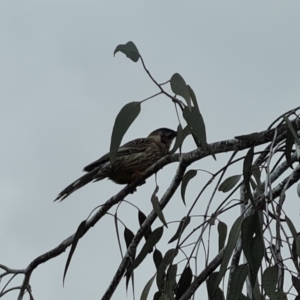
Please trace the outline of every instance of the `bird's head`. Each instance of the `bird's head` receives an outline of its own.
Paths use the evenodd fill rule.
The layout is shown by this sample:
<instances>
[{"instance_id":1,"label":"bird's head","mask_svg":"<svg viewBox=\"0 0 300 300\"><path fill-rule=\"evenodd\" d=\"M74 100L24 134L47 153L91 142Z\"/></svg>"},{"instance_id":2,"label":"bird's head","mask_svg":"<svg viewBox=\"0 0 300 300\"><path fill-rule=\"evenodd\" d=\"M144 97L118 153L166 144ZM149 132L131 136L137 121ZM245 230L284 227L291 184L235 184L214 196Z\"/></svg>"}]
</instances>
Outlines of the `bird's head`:
<instances>
[{"instance_id":1,"label":"bird's head","mask_svg":"<svg viewBox=\"0 0 300 300\"><path fill-rule=\"evenodd\" d=\"M165 128L160 128L154 131L149 134L148 138L152 138L158 141L159 142L166 144L169 147L176 136L177 134L177 132L171 129Z\"/></svg>"}]
</instances>

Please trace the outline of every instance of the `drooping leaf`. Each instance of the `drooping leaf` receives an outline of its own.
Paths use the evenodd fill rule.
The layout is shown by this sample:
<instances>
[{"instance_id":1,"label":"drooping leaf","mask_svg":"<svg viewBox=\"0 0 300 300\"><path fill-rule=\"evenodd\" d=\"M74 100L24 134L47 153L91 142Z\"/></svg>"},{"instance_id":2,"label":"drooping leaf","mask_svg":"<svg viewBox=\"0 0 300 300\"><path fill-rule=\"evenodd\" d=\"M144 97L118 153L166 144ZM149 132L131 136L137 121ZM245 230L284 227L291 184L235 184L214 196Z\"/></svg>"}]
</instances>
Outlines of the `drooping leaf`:
<instances>
[{"instance_id":1,"label":"drooping leaf","mask_svg":"<svg viewBox=\"0 0 300 300\"><path fill-rule=\"evenodd\" d=\"M185 217L181 220L176 232L174 236L170 239L168 243L170 243L178 239L183 232L184 230L190 222L191 218L188 216L186 217Z\"/></svg>"},{"instance_id":2,"label":"drooping leaf","mask_svg":"<svg viewBox=\"0 0 300 300\"><path fill-rule=\"evenodd\" d=\"M158 268L161 263L162 259L163 259L162 254L158 249L155 249L153 255L153 260L155 264L156 268L157 270Z\"/></svg>"},{"instance_id":3,"label":"drooping leaf","mask_svg":"<svg viewBox=\"0 0 300 300\"><path fill-rule=\"evenodd\" d=\"M140 264L145 258L149 252L149 250L153 248L158 242L161 238L163 234L163 227L158 227L153 231L146 242L142 248L140 252L134 261L132 266L128 268L128 272L130 272L139 266Z\"/></svg>"},{"instance_id":4,"label":"drooping leaf","mask_svg":"<svg viewBox=\"0 0 300 300\"><path fill-rule=\"evenodd\" d=\"M219 283L219 272L215 272L211 274L206 282L207 286L208 296L209 294L209 299L218 300L224 300L225 298L222 290L218 287Z\"/></svg>"},{"instance_id":5,"label":"drooping leaf","mask_svg":"<svg viewBox=\"0 0 300 300\"><path fill-rule=\"evenodd\" d=\"M300 258L300 233L297 233L297 235L295 239L296 247L296 252L299 258Z\"/></svg>"},{"instance_id":6,"label":"drooping leaf","mask_svg":"<svg viewBox=\"0 0 300 300\"><path fill-rule=\"evenodd\" d=\"M165 226L168 228L167 224L162 211L160 207L160 204L158 198L154 193L151 198L151 202L153 207L153 209L161 221L164 225Z\"/></svg>"},{"instance_id":7,"label":"drooping leaf","mask_svg":"<svg viewBox=\"0 0 300 300\"><path fill-rule=\"evenodd\" d=\"M170 80L171 90L177 95L181 96L186 100L188 107L189 111L191 108L191 102L190 97L189 90L187 86L185 81L181 75L177 73L174 73Z\"/></svg>"},{"instance_id":8,"label":"drooping leaf","mask_svg":"<svg viewBox=\"0 0 300 300\"><path fill-rule=\"evenodd\" d=\"M185 192L188 184L191 179L196 176L197 172L197 170L188 170L190 171L186 172L182 180L181 187L181 195L184 205L186 205L185 200Z\"/></svg>"},{"instance_id":9,"label":"drooping leaf","mask_svg":"<svg viewBox=\"0 0 300 300\"><path fill-rule=\"evenodd\" d=\"M183 271L178 282L178 286L176 292L176 300L179 300L180 298L184 293L190 285L192 281L193 275L192 271L189 265L183 270Z\"/></svg>"},{"instance_id":10,"label":"drooping leaf","mask_svg":"<svg viewBox=\"0 0 300 300\"><path fill-rule=\"evenodd\" d=\"M191 111L187 106L183 110L183 116L187 123L191 132L195 138L201 145L204 151L208 150L207 149L207 145L206 130L204 121L202 115L198 109L197 107L191 107ZM199 147L199 145L196 146Z\"/></svg>"},{"instance_id":11,"label":"drooping leaf","mask_svg":"<svg viewBox=\"0 0 300 300\"><path fill-rule=\"evenodd\" d=\"M131 243L133 238L134 238L134 234L131 230L126 227L125 226L124 233L124 237L127 249L128 249L128 248Z\"/></svg>"},{"instance_id":12,"label":"drooping leaf","mask_svg":"<svg viewBox=\"0 0 300 300\"><path fill-rule=\"evenodd\" d=\"M175 250L177 249L169 249L164 256L164 257L159 266L157 271L157 275L156 280L157 286L160 291L163 289L165 277L165 271L168 266L173 260L175 256L176 256L178 251Z\"/></svg>"},{"instance_id":13,"label":"drooping leaf","mask_svg":"<svg viewBox=\"0 0 300 300\"><path fill-rule=\"evenodd\" d=\"M267 295L272 299L277 299L276 294L276 286L278 278L278 270L277 266L273 266L268 268L264 271L262 278L262 285Z\"/></svg>"},{"instance_id":14,"label":"drooping leaf","mask_svg":"<svg viewBox=\"0 0 300 300\"><path fill-rule=\"evenodd\" d=\"M198 108L199 111L199 108L196 96L192 88L188 85L187 85L191 99L194 107Z\"/></svg>"},{"instance_id":15,"label":"drooping leaf","mask_svg":"<svg viewBox=\"0 0 300 300\"><path fill-rule=\"evenodd\" d=\"M300 142L296 132L294 129L292 124L290 120L285 116L284 117L283 116L284 120L286 123L289 130L292 134L296 143L296 144L300 145Z\"/></svg>"},{"instance_id":16,"label":"drooping leaf","mask_svg":"<svg viewBox=\"0 0 300 300\"><path fill-rule=\"evenodd\" d=\"M244 182L247 193L248 198L252 199L252 202L254 202L250 186L250 182L252 166L253 159L254 155L254 150L252 146L247 153L243 164L243 172Z\"/></svg>"},{"instance_id":17,"label":"drooping leaf","mask_svg":"<svg viewBox=\"0 0 300 300\"><path fill-rule=\"evenodd\" d=\"M113 162L120 145L123 137L126 132L130 126L139 114L141 110L141 106L140 102L130 102L125 105L120 111L117 116L115 121L111 138L110 151L110 161Z\"/></svg>"},{"instance_id":18,"label":"drooping leaf","mask_svg":"<svg viewBox=\"0 0 300 300\"><path fill-rule=\"evenodd\" d=\"M262 232L262 224L258 213L257 212L244 219L241 228L241 232L242 248L250 268L250 278L252 286L253 287L256 281L257 272L259 270L264 253L264 248Z\"/></svg>"},{"instance_id":19,"label":"drooping leaf","mask_svg":"<svg viewBox=\"0 0 300 300\"><path fill-rule=\"evenodd\" d=\"M166 292L171 298L172 299L174 299L174 289L176 285L177 266L176 264L175 264L173 265L171 265L166 278L165 289L164 289Z\"/></svg>"},{"instance_id":20,"label":"drooping leaf","mask_svg":"<svg viewBox=\"0 0 300 300\"><path fill-rule=\"evenodd\" d=\"M156 275L157 274L154 274L147 283L144 288L141 295L140 300L147 300L148 296L150 290Z\"/></svg>"},{"instance_id":21,"label":"drooping leaf","mask_svg":"<svg viewBox=\"0 0 300 300\"><path fill-rule=\"evenodd\" d=\"M242 293L243 286L247 276L248 272L248 266L247 264L243 264L236 267L235 268L231 276L230 288L229 290L228 299L233 300L239 300Z\"/></svg>"},{"instance_id":22,"label":"drooping leaf","mask_svg":"<svg viewBox=\"0 0 300 300\"><path fill-rule=\"evenodd\" d=\"M177 133L175 142L173 147L171 151L170 150L170 154L172 154L176 152L178 148L180 148L180 152L181 152L181 148L183 141L183 130L181 124L179 124L177 128Z\"/></svg>"},{"instance_id":23,"label":"drooping leaf","mask_svg":"<svg viewBox=\"0 0 300 300\"><path fill-rule=\"evenodd\" d=\"M261 172L259 168L260 167L256 165L252 165L251 172L255 179L258 189L260 189L261 185Z\"/></svg>"},{"instance_id":24,"label":"drooping leaf","mask_svg":"<svg viewBox=\"0 0 300 300\"><path fill-rule=\"evenodd\" d=\"M215 281L215 290L217 290L218 286L220 283L227 269L227 266L233 251L236 245L237 240L239 236L241 227L241 224L243 220L243 216L242 215L238 218L237 218L232 227L229 234L227 245L226 245L224 254L223 258L218 275Z\"/></svg>"},{"instance_id":25,"label":"drooping leaf","mask_svg":"<svg viewBox=\"0 0 300 300\"><path fill-rule=\"evenodd\" d=\"M252 289L252 298L256 300L263 300L262 297L260 290L260 287L257 279L254 286Z\"/></svg>"},{"instance_id":26,"label":"drooping leaf","mask_svg":"<svg viewBox=\"0 0 300 300\"><path fill-rule=\"evenodd\" d=\"M225 193L229 191L233 188L235 187L235 186L239 181L241 177L241 175L233 175L224 180L220 185L218 189L218 190L223 192Z\"/></svg>"},{"instance_id":27,"label":"drooping leaf","mask_svg":"<svg viewBox=\"0 0 300 300\"><path fill-rule=\"evenodd\" d=\"M288 226L293 237L295 238L297 236L297 232L294 225L290 219L289 220L288 216L285 216L285 219Z\"/></svg>"},{"instance_id":28,"label":"drooping leaf","mask_svg":"<svg viewBox=\"0 0 300 300\"><path fill-rule=\"evenodd\" d=\"M84 221L82 221L78 227L73 240L69 254L67 260L64 271L63 280L63 284L64 286L65 277L67 273L67 271L69 267L71 260L76 248L79 240L83 235L85 231L86 221L85 219Z\"/></svg>"},{"instance_id":29,"label":"drooping leaf","mask_svg":"<svg viewBox=\"0 0 300 300\"><path fill-rule=\"evenodd\" d=\"M254 268L250 268L250 274L252 285L253 286L257 278L257 276L259 269L261 266L261 262L263 258L265 252L264 251L263 237L261 235L257 235L252 239L251 244L251 260L253 267Z\"/></svg>"},{"instance_id":30,"label":"drooping leaf","mask_svg":"<svg viewBox=\"0 0 300 300\"><path fill-rule=\"evenodd\" d=\"M294 238L292 245L292 258L294 261L298 261L297 248L296 242L296 238Z\"/></svg>"},{"instance_id":31,"label":"drooping leaf","mask_svg":"<svg viewBox=\"0 0 300 300\"><path fill-rule=\"evenodd\" d=\"M218 225L219 241L219 250L220 252L223 248L224 247L227 234L227 225L224 223L220 221L219 221Z\"/></svg>"},{"instance_id":32,"label":"drooping leaf","mask_svg":"<svg viewBox=\"0 0 300 300\"><path fill-rule=\"evenodd\" d=\"M287 130L286 136L285 149L285 156L288 166L293 169L292 162L292 157L291 159L293 144L294 146L295 141L294 137L290 130Z\"/></svg>"},{"instance_id":33,"label":"drooping leaf","mask_svg":"<svg viewBox=\"0 0 300 300\"><path fill-rule=\"evenodd\" d=\"M140 56L139 52L137 48L133 42L131 41L130 41L125 44L121 44L117 46L114 52L114 57L117 52L121 52L123 53L129 58L133 61L136 62L139 60Z\"/></svg>"}]
</instances>

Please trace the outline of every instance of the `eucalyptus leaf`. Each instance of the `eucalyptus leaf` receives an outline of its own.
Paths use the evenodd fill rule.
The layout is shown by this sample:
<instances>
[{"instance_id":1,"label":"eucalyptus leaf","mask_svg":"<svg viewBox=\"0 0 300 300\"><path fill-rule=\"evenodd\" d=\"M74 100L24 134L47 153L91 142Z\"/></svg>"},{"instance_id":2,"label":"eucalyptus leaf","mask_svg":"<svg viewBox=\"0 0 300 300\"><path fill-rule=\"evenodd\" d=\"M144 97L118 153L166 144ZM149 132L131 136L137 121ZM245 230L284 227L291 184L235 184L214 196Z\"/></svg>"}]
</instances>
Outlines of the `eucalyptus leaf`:
<instances>
[{"instance_id":1,"label":"eucalyptus leaf","mask_svg":"<svg viewBox=\"0 0 300 300\"><path fill-rule=\"evenodd\" d=\"M174 73L170 80L171 89L176 95L180 95L181 96L186 100L188 107L189 111L191 108L191 101L190 97L189 90L184 79L183 78L179 73Z\"/></svg>"},{"instance_id":2,"label":"eucalyptus leaf","mask_svg":"<svg viewBox=\"0 0 300 300\"><path fill-rule=\"evenodd\" d=\"M133 42L131 41L130 41L125 44L121 44L117 46L114 52L114 56L117 52L121 52L123 53L129 58L133 61L136 62L139 60L140 56L139 52L137 48Z\"/></svg>"},{"instance_id":3,"label":"eucalyptus leaf","mask_svg":"<svg viewBox=\"0 0 300 300\"><path fill-rule=\"evenodd\" d=\"M110 160L112 164L113 162L116 154L120 146L122 139L124 135L127 131L130 126L139 114L141 110L141 106L140 102L132 102L128 103L121 109L116 118L113 129L111 138L110 151Z\"/></svg>"},{"instance_id":4,"label":"eucalyptus leaf","mask_svg":"<svg viewBox=\"0 0 300 300\"><path fill-rule=\"evenodd\" d=\"M233 188L235 187L235 186L239 181L241 177L241 175L233 175L224 180L220 185L218 189L218 191L221 191L225 193L229 191Z\"/></svg>"}]
</instances>

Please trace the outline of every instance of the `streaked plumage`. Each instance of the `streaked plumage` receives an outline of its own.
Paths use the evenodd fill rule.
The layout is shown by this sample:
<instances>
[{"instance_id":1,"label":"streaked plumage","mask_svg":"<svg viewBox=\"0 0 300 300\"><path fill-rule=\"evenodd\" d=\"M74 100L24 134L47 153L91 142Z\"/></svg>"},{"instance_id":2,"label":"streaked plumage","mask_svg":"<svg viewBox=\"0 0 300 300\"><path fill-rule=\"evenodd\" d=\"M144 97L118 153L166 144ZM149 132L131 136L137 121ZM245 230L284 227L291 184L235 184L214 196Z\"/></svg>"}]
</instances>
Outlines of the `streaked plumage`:
<instances>
[{"instance_id":1,"label":"streaked plumage","mask_svg":"<svg viewBox=\"0 0 300 300\"><path fill-rule=\"evenodd\" d=\"M76 190L92 181L96 181L108 178L119 184L127 184L133 181L138 174L144 171L169 152L171 143L176 136L176 132L167 128L160 128L150 133L147 138L141 138L133 140L125 144L118 149L113 165L110 164L109 157L109 153L106 154L99 159L86 166L83 171L88 172L71 184L60 193L55 200L63 200Z\"/></svg>"}]
</instances>

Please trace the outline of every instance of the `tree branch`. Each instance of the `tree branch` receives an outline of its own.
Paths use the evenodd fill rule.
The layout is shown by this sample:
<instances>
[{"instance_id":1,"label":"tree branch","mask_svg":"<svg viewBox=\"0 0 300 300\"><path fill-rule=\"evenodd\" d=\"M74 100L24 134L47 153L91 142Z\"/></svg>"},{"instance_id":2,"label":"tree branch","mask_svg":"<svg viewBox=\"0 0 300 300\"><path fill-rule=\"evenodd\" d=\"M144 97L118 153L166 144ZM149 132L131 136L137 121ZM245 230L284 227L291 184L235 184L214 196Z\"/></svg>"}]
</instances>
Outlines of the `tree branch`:
<instances>
[{"instance_id":1,"label":"tree branch","mask_svg":"<svg viewBox=\"0 0 300 300\"><path fill-rule=\"evenodd\" d=\"M166 205L177 188L181 181L185 168L192 163L210 155L210 153L199 148L193 151L181 155L177 154L169 155L163 158L144 172L140 177L130 184L126 186L118 193L105 202L86 223L81 237L92 227L115 205L124 199L129 194L134 192L136 188L143 183L143 181L170 163L181 161L181 163L171 184L161 201L162 208ZM259 139L255 141L245 139L246 136L237 137L236 139L222 141L210 144L210 148L212 149L214 154L247 149L253 146L257 146L263 144L268 143L273 140L274 133L274 129L258 132ZM21 288L18 299L22 299L25 291L29 284L31 274L36 267L45 262L63 253L72 243L74 239L75 233L63 241L56 247L34 259L27 267L24 272L25 276ZM141 228L137 233L143 237L142 230L147 230L155 219L155 215L153 212L148 216L149 220L144 222ZM287 128L287 127L284 123L276 128L278 135L283 134ZM141 236L136 236L136 240L134 240L137 244L132 243L132 247L128 248L128 256L131 250L135 249ZM295 182L290 177L289 184ZM127 265L127 254L124 258ZM119 268L123 269L120 264Z\"/></svg>"}]
</instances>

